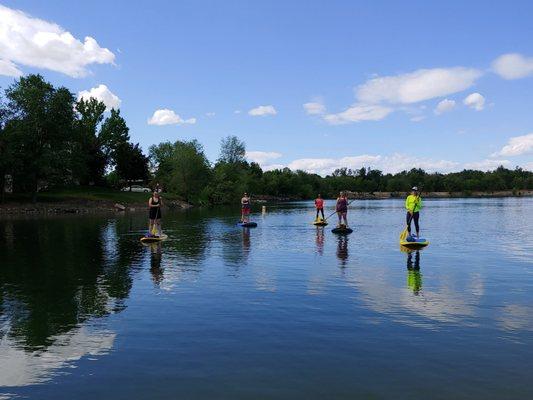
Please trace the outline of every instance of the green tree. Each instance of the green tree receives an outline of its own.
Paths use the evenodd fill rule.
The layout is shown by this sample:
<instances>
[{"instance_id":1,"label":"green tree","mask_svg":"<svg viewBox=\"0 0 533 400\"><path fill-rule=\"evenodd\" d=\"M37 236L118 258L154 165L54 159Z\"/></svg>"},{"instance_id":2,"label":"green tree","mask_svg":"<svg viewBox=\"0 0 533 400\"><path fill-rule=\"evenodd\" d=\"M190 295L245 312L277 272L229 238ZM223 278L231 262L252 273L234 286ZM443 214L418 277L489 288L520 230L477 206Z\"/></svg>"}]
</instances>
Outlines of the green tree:
<instances>
[{"instance_id":1,"label":"green tree","mask_svg":"<svg viewBox=\"0 0 533 400\"><path fill-rule=\"evenodd\" d=\"M138 144L133 145L132 143L126 142L118 145L114 152L115 152L115 170L119 178L126 181L131 191L131 186L134 181L143 180L147 180L149 176L148 165L148 158L143 153Z\"/></svg>"},{"instance_id":2,"label":"green tree","mask_svg":"<svg viewBox=\"0 0 533 400\"><path fill-rule=\"evenodd\" d=\"M237 164L245 162L245 156L246 150L245 143L237 138L236 136L228 136L222 139L221 143L221 147L220 156L218 161L230 164Z\"/></svg>"},{"instance_id":3,"label":"green tree","mask_svg":"<svg viewBox=\"0 0 533 400\"><path fill-rule=\"evenodd\" d=\"M173 144L166 142L150 148L150 155L151 165L155 167L155 179L163 184L167 191L177 194L181 196L190 202L198 202L200 194L207 185L210 179L211 173L210 165L204 153L203 148L196 139L191 141L177 141Z\"/></svg>"},{"instance_id":4,"label":"green tree","mask_svg":"<svg viewBox=\"0 0 533 400\"><path fill-rule=\"evenodd\" d=\"M56 89L39 75L30 75L22 77L6 90L8 120L5 126L13 160L13 169L14 183L19 189L31 193L33 201L36 201L37 193L40 187L55 183L64 183L69 175L69 160L70 144L73 139L74 105L74 95L67 89L62 87Z\"/></svg>"}]
</instances>

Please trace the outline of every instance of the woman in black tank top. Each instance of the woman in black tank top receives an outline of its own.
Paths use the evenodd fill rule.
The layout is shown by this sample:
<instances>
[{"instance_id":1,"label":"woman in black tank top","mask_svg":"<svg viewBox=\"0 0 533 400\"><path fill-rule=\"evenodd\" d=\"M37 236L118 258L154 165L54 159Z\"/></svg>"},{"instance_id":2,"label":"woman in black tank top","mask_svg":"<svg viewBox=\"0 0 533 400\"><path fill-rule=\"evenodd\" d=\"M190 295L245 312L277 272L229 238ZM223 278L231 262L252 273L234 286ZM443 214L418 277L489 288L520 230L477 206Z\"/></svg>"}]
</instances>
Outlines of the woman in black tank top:
<instances>
[{"instance_id":1,"label":"woman in black tank top","mask_svg":"<svg viewBox=\"0 0 533 400\"><path fill-rule=\"evenodd\" d=\"M156 236L161 236L161 216L162 218L161 212L162 200L158 192L154 192L148 203L149 207L149 234Z\"/></svg>"}]
</instances>

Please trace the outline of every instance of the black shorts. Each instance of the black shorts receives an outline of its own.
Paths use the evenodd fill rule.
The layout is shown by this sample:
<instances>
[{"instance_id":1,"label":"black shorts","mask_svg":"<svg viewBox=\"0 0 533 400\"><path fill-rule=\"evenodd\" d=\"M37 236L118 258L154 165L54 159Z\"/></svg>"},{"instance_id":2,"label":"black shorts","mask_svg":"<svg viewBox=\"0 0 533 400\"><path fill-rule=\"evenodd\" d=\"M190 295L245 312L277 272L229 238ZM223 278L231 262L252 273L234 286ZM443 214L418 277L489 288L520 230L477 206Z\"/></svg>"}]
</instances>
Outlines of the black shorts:
<instances>
[{"instance_id":1,"label":"black shorts","mask_svg":"<svg viewBox=\"0 0 533 400\"><path fill-rule=\"evenodd\" d=\"M151 207L149 210L149 219L152 220L161 219L162 214L161 213L161 209L158 207Z\"/></svg>"}]
</instances>

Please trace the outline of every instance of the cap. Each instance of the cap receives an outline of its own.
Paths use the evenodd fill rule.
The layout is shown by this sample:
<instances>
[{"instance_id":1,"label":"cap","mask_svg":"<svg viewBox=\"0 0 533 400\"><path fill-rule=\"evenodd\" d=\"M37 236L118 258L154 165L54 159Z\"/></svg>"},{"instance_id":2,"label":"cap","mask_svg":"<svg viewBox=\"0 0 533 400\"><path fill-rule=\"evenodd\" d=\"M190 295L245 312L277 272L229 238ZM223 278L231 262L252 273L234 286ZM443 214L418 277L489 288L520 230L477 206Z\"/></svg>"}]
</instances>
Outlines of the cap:
<instances>
[{"instance_id":1,"label":"cap","mask_svg":"<svg viewBox=\"0 0 533 400\"><path fill-rule=\"evenodd\" d=\"M414 191L418 191L418 187L417 186L413 186L412 189Z\"/></svg>"}]
</instances>

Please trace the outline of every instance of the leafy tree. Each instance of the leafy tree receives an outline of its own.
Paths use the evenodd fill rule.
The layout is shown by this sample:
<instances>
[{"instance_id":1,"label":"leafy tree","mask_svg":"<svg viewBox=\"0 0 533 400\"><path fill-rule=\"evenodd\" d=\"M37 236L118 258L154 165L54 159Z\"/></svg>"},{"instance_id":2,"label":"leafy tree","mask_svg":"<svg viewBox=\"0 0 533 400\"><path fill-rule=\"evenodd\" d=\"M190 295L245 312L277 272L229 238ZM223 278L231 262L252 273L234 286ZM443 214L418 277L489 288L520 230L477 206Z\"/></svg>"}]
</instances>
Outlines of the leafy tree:
<instances>
[{"instance_id":1,"label":"leafy tree","mask_svg":"<svg viewBox=\"0 0 533 400\"><path fill-rule=\"evenodd\" d=\"M138 144L134 145L128 142L118 144L118 147L114 150L115 154L115 170L121 180L122 179L127 182L131 189L131 184L135 181L148 179L149 175L148 168L148 158L143 153Z\"/></svg>"},{"instance_id":2,"label":"leafy tree","mask_svg":"<svg viewBox=\"0 0 533 400\"><path fill-rule=\"evenodd\" d=\"M115 163L114 157L116 149L129 142L129 130L124 119L120 115L120 111L112 109L109 116L104 121L104 115L106 108L105 104L94 98L87 99L89 100L82 99L76 104L76 109L80 116L77 122L78 144L75 151L73 151L76 178L83 184L95 184L100 185L104 183L104 175L106 170Z\"/></svg>"},{"instance_id":3,"label":"leafy tree","mask_svg":"<svg viewBox=\"0 0 533 400\"><path fill-rule=\"evenodd\" d=\"M196 202L199 198L201 192L207 185L209 181L211 173L210 165L199 142L195 140L189 141L181 141L177 140L173 145L168 142L150 148L150 154L151 164L156 166L155 179L163 184L167 189L170 192L180 195L188 201Z\"/></svg>"},{"instance_id":4,"label":"leafy tree","mask_svg":"<svg viewBox=\"0 0 533 400\"><path fill-rule=\"evenodd\" d=\"M245 151L246 153L245 143L237 138L236 136L229 136L221 140L221 149L220 156L218 161L223 163L234 164L245 163Z\"/></svg>"},{"instance_id":5,"label":"leafy tree","mask_svg":"<svg viewBox=\"0 0 533 400\"><path fill-rule=\"evenodd\" d=\"M8 120L5 126L13 160L13 169L14 181L18 188L32 194L33 201L35 201L40 184L62 183L68 175L69 145L73 138L74 107L74 95L67 89L62 87L56 89L39 75L31 75L21 78L6 90Z\"/></svg>"}]
</instances>

